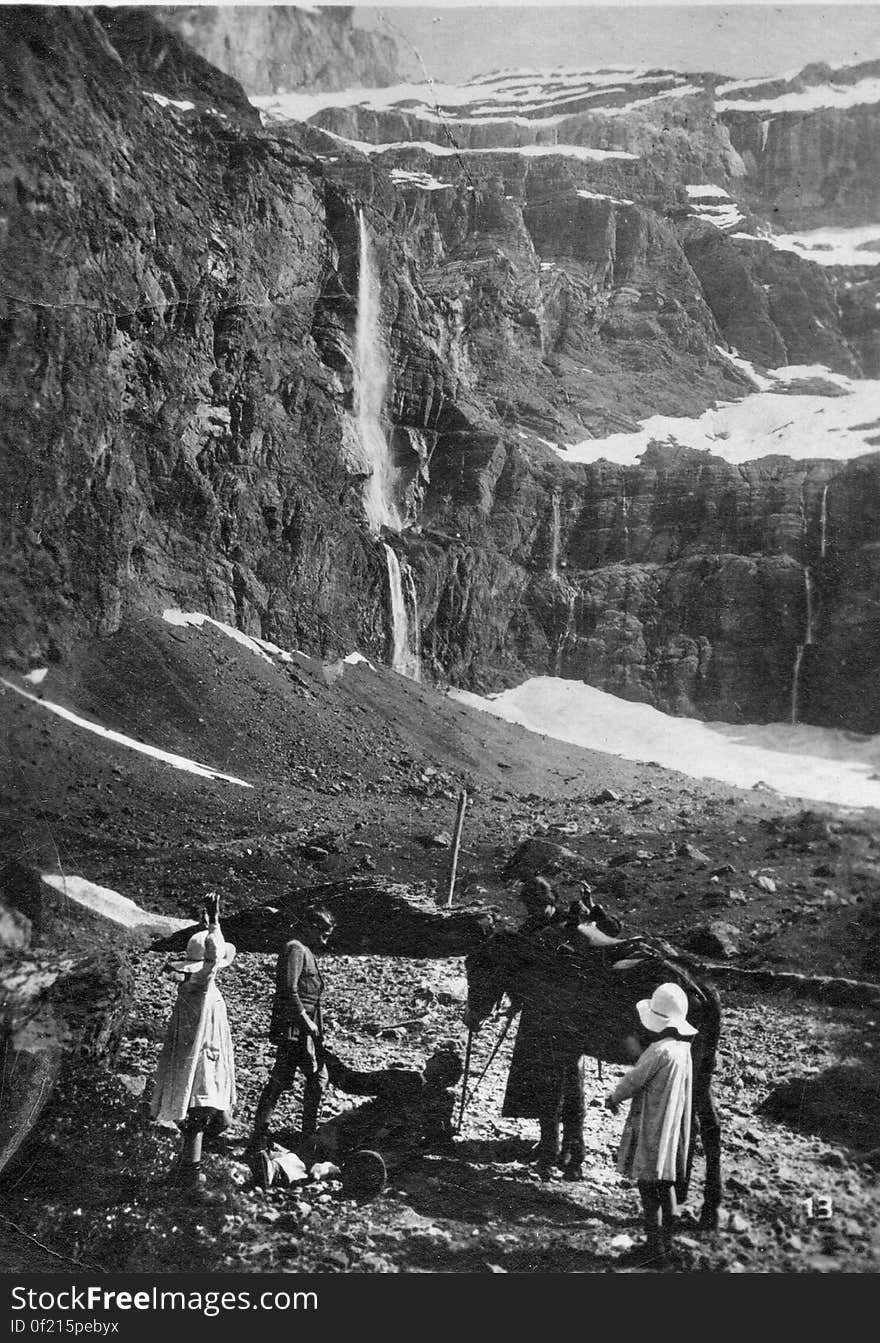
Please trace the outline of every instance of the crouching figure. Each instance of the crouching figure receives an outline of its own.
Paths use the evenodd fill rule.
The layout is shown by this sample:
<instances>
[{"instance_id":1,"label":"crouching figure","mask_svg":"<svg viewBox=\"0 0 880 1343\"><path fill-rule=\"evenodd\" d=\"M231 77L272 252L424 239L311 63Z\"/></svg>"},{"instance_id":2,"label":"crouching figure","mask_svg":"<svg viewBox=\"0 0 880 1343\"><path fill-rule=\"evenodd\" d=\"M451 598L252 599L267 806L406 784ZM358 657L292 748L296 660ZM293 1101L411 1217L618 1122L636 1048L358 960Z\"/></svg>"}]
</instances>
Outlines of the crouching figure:
<instances>
[{"instance_id":1,"label":"crouching figure","mask_svg":"<svg viewBox=\"0 0 880 1343\"><path fill-rule=\"evenodd\" d=\"M396 1067L365 1072L347 1067L335 1054L325 1048L324 1058L332 1086L351 1095L371 1097L366 1104L344 1111L321 1125L314 1140L315 1161L331 1161L341 1168L344 1193L357 1198L371 1198L380 1192L389 1176L425 1151L441 1151L452 1143L455 1090L463 1072L462 1058L454 1046L444 1045L434 1052L421 1070Z\"/></svg>"}]
</instances>

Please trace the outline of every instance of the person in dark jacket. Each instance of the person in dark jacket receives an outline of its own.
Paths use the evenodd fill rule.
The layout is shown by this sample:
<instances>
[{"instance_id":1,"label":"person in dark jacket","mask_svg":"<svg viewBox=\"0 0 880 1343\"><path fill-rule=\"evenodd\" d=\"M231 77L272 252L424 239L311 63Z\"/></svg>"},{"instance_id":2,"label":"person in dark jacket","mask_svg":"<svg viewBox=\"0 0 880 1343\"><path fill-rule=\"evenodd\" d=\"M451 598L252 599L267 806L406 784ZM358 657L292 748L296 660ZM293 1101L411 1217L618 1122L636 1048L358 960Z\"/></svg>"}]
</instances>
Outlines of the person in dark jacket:
<instances>
[{"instance_id":1,"label":"person in dark jacket","mask_svg":"<svg viewBox=\"0 0 880 1343\"><path fill-rule=\"evenodd\" d=\"M335 1089L352 1095L373 1097L370 1103L340 1114L321 1126L318 1146L331 1160L358 1147L369 1146L399 1154L414 1150L439 1150L449 1145L453 1137L454 1090L462 1075L462 1059L453 1044L444 1044L435 1051L420 1070L398 1066L372 1071L352 1070L328 1050L326 1058L330 1079Z\"/></svg>"},{"instance_id":2,"label":"person in dark jacket","mask_svg":"<svg viewBox=\"0 0 880 1343\"><path fill-rule=\"evenodd\" d=\"M524 993L522 998L512 995L513 1010L523 1009L512 1056L502 1111L503 1116L539 1119L540 1137L536 1155L540 1177L550 1179L554 1168L563 1165L563 1178L573 1182L583 1178L585 1105L584 1100L584 1062L563 1030L551 993L539 1007L535 1000L539 995ZM541 948L546 964L541 973L544 984L553 985L555 955L569 933L568 918L558 909L556 898L547 879L537 876L522 886L520 896L528 915L519 932L529 940L530 949ZM562 1144L560 1148L560 1125L562 1129Z\"/></svg>"},{"instance_id":3,"label":"person in dark jacket","mask_svg":"<svg viewBox=\"0 0 880 1343\"><path fill-rule=\"evenodd\" d=\"M333 917L324 907L310 906L306 913L302 940L292 938L282 949L276 965L276 985L268 1038L277 1046L275 1063L257 1105L250 1148L255 1155L269 1147L269 1127L272 1114L282 1094L293 1086L298 1072L302 1073L304 1081L300 1137L307 1143L316 1134L321 1102L328 1078L323 1052L323 1029L321 1003L324 983L315 954L326 946L335 926Z\"/></svg>"}]
</instances>

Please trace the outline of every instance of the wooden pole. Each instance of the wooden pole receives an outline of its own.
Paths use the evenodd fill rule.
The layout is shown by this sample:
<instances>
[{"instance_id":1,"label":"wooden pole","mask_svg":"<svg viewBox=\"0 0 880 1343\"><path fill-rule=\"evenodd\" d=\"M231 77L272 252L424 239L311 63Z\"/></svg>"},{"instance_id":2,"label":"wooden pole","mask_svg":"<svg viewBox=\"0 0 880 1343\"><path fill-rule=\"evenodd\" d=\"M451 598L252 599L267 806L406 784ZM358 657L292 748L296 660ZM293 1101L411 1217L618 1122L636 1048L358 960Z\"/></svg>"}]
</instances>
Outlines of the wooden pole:
<instances>
[{"instance_id":1,"label":"wooden pole","mask_svg":"<svg viewBox=\"0 0 880 1343\"><path fill-rule=\"evenodd\" d=\"M463 789L460 795L452 855L449 885L447 900L447 907L451 906L453 897L464 816L468 799L467 792Z\"/></svg>"}]
</instances>

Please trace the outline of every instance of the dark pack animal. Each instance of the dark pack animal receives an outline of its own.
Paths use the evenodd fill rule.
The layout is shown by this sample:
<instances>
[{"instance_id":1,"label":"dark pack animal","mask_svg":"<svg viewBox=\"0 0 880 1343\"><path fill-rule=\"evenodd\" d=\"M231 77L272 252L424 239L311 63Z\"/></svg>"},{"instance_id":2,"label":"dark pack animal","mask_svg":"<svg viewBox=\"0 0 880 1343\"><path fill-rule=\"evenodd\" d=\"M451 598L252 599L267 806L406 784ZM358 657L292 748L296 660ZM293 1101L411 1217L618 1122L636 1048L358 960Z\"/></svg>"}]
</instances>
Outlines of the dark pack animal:
<instances>
[{"instance_id":1,"label":"dark pack animal","mask_svg":"<svg viewBox=\"0 0 880 1343\"><path fill-rule=\"evenodd\" d=\"M614 1064L632 1064L631 1040L641 1032L635 1004L665 982L679 983L689 998L689 1019L698 1031L692 1047L694 1090L693 1121L701 1136L706 1165L701 1227L716 1228L721 1200L720 1125L711 1090L721 1023L720 997L713 985L694 975L671 945L654 938L617 939L589 923L569 926L550 926L538 935L504 931L493 934L467 957L468 1021L477 1028L506 994L528 1016L530 1032L536 1033L536 1021L543 1038L543 1056L535 1061L538 1079L546 1073L549 1053L560 1075L570 1075L582 1054ZM546 1114L538 1114L543 1132L558 1119L558 1096L549 1094ZM695 1147L692 1141L688 1177Z\"/></svg>"}]
</instances>

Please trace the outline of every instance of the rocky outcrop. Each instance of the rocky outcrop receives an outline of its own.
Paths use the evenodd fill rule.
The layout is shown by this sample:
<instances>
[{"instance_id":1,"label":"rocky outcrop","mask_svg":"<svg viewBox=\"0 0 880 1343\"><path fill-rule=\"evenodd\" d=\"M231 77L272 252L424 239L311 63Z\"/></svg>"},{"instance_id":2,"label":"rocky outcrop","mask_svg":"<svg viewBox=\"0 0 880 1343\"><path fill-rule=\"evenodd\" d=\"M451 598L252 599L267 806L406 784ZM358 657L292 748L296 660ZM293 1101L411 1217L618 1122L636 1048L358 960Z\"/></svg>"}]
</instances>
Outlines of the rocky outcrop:
<instances>
[{"instance_id":1,"label":"rocky outcrop","mask_svg":"<svg viewBox=\"0 0 880 1343\"><path fill-rule=\"evenodd\" d=\"M39 875L18 863L7 863L0 872L0 1173L13 1162L40 1121L65 1066L73 1059L106 1058L117 1048L130 1001L131 975L123 951L73 943L63 930L59 938L41 917L42 895Z\"/></svg>"},{"instance_id":2,"label":"rocky outcrop","mask_svg":"<svg viewBox=\"0 0 880 1343\"><path fill-rule=\"evenodd\" d=\"M261 94L299 90L310 91L393 84L405 77L410 58L390 36L354 27L352 7L338 6L324 8L318 13L299 6L232 5L228 6L157 6L155 14L166 28L174 32L206 60L241 83L250 93Z\"/></svg>"},{"instance_id":3,"label":"rocky outcrop","mask_svg":"<svg viewBox=\"0 0 880 1343\"><path fill-rule=\"evenodd\" d=\"M415 146L367 154L312 125L257 122L241 90L157 26L150 14L33 11L9 24L3 50L4 204L2 338L4 412L2 653L12 661L61 656L80 635L112 632L127 616L171 606L201 610L287 647L385 657L392 633L386 552L364 517L365 458L355 419L354 346L357 319L359 211L364 211L376 260L391 370L384 413L404 531L390 540L416 579L424 674L490 690L536 672L561 672L674 711L736 719L789 717L794 662L807 625L804 566L812 566L815 636L802 658L801 713L813 721L852 722L844 649L858 650L871 587L870 490L850 498L852 467L771 457L739 467L667 443L631 467L564 463L555 446L634 429L645 416L695 414L754 385L717 347L729 341L760 364L823 362L851 374L871 341L851 339L858 313L844 317L819 267L707 225L688 204L687 179L712 153L736 167L702 91L680 94L700 111L696 132L672 120L649 155L649 132L668 112L608 113L608 147L563 154ZM859 722L880 723L880 694L855 675ZM828 521L826 554L816 559L823 497ZM857 579L842 596L841 564ZM857 467L871 481L877 464L869 457Z\"/></svg>"},{"instance_id":4,"label":"rocky outcrop","mask_svg":"<svg viewBox=\"0 0 880 1343\"><path fill-rule=\"evenodd\" d=\"M880 216L880 105L877 95L880 62L870 61L840 71L821 64L809 66L793 79L728 85L717 91L719 115L745 168L742 184L743 196L778 227L807 228L833 223L875 222Z\"/></svg>"},{"instance_id":5,"label":"rocky outcrop","mask_svg":"<svg viewBox=\"0 0 880 1343\"><path fill-rule=\"evenodd\" d=\"M259 126L259 114L249 103L239 83L222 72L222 68L197 55L180 37L158 25L150 12L129 7L111 8L97 7L94 12L101 26L94 34L99 39L102 30L108 40L107 52L134 79L140 78L144 92L173 99L177 104L192 99L197 106L217 112L232 113L236 118Z\"/></svg>"},{"instance_id":6,"label":"rocky outcrop","mask_svg":"<svg viewBox=\"0 0 880 1343\"><path fill-rule=\"evenodd\" d=\"M770 367L817 364L858 377L865 364L862 350L847 337L834 284L823 269L791 252L777 250L768 242L743 237L731 242L710 226L687 226L683 246L726 341L757 363Z\"/></svg>"}]
</instances>

